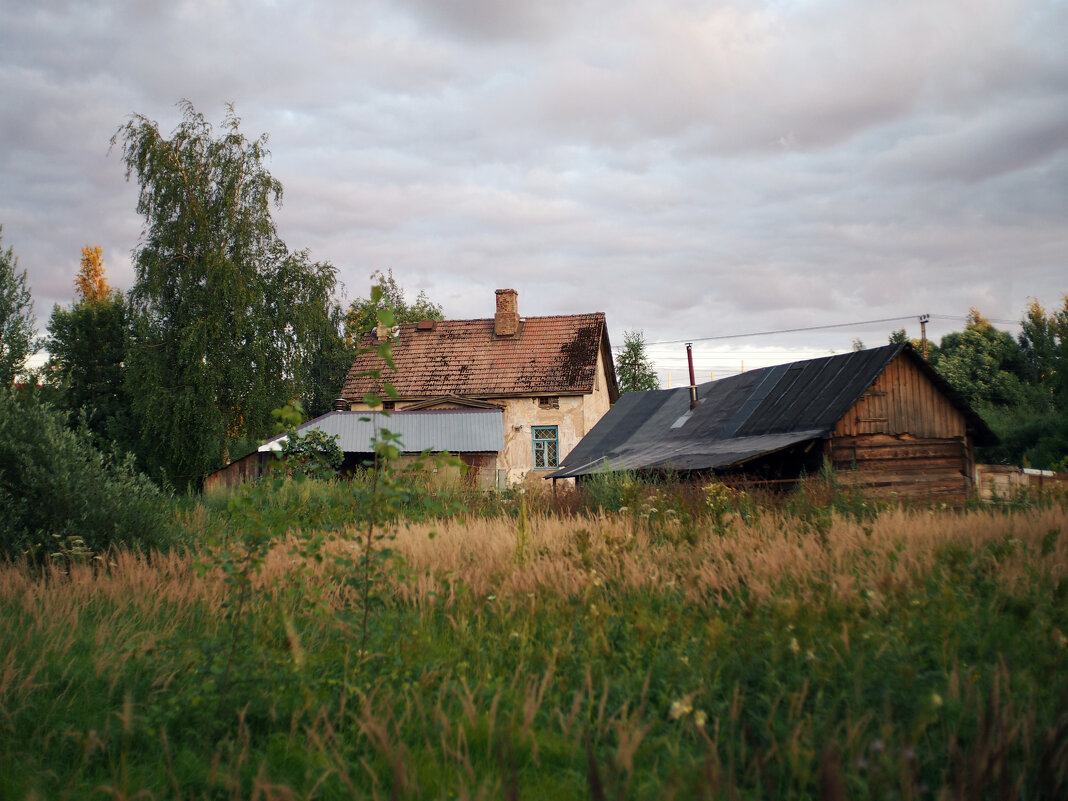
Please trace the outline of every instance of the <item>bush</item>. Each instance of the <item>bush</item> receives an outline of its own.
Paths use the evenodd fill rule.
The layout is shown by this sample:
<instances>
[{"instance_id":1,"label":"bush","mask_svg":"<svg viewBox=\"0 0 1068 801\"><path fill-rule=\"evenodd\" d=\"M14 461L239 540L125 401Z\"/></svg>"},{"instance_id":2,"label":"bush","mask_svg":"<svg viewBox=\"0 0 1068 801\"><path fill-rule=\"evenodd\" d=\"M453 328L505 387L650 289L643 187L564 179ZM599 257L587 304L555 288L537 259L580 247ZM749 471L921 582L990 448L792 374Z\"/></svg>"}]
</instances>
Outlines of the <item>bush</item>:
<instances>
[{"instance_id":1,"label":"bush","mask_svg":"<svg viewBox=\"0 0 1068 801\"><path fill-rule=\"evenodd\" d=\"M37 562L56 550L100 553L117 544L145 549L169 544L173 533L165 500L160 490L133 466L133 456L103 451L92 445L88 431L71 431L65 415L32 396L22 397L5 388L0 391L0 509L0 554L13 558L26 553Z\"/></svg>"}]
</instances>

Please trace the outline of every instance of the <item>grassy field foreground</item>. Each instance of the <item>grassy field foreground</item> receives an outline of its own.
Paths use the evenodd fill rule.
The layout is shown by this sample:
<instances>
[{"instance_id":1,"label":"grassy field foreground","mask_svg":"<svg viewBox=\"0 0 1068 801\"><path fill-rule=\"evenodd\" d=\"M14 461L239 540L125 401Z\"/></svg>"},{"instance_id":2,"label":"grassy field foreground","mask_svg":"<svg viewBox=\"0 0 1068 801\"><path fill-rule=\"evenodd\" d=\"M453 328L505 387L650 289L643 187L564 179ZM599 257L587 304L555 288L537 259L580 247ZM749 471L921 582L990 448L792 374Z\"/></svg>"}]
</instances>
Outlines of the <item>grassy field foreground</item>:
<instances>
[{"instance_id":1,"label":"grassy field foreground","mask_svg":"<svg viewBox=\"0 0 1068 801\"><path fill-rule=\"evenodd\" d=\"M130 551L41 571L11 564L0 566L0 798L831 798L1068 798L1068 516L1064 506L1013 512L884 512L865 522L767 512L685 526L628 516L467 519L401 528L392 544L396 559L378 570L369 599L351 578L359 559L358 532L346 532L321 547L335 559L302 557L299 537L274 545L247 588L234 578L242 564L227 552L155 555L149 560Z\"/></svg>"}]
</instances>

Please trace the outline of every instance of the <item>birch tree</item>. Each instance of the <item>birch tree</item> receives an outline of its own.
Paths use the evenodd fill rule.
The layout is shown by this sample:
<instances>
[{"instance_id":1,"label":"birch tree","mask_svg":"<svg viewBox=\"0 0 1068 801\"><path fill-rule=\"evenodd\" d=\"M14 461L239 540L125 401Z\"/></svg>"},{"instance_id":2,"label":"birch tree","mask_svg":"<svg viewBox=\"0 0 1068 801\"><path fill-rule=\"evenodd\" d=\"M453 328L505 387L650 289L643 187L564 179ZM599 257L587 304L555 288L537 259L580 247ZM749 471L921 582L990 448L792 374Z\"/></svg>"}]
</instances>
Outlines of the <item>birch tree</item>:
<instances>
[{"instance_id":1,"label":"birch tree","mask_svg":"<svg viewBox=\"0 0 1068 801\"><path fill-rule=\"evenodd\" d=\"M189 102L181 102L182 122L166 137L155 121L135 114L116 133L111 143L120 146L128 180L135 177L139 185L137 209L146 222L135 255L135 283L130 294L133 336L128 363L128 380L143 439L154 447L148 466L161 468L180 486L199 482L204 474L228 461L232 444L269 435L272 424L270 412L299 396L317 338L329 325L337 274L330 264L313 262L306 251L291 252L279 236L271 212L282 200L282 186L264 166L269 154L266 134L250 140L240 131L240 120L229 106L218 132Z\"/></svg>"}]
</instances>

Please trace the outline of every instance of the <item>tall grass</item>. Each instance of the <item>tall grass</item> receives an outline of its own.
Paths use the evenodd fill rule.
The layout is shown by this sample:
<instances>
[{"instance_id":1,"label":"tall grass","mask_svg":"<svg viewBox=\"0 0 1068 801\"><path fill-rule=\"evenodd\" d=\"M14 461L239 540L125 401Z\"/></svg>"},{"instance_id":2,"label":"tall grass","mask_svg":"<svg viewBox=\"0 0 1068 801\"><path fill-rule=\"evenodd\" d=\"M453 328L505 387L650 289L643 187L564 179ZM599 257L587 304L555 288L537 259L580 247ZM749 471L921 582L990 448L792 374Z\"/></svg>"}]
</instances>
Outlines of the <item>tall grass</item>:
<instances>
[{"instance_id":1,"label":"tall grass","mask_svg":"<svg viewBox=\"0 0 1068 801\"><path fill-rule=\"evenodd\" d=\"M266 555L248 612L236 680L221 704L218 649L228 640L226 578L206 554L111 552L109 560L35 570L25 564L0 565L0 797L332 798L1062 798L1068 793L1068 511L1060 504L1003 512L880 511L876 516L831 511L814 527L810 510L736 508L719 519L639 510L634 505L581 517L537 510L526 517L472 515L399 526L389 589L373 612L369 646L361 650L355 619L359 603L333 560L306 560L284 538ZM354 555L360 547L340 521L329 548ZM183 511L188 525L209 528L216 518L203 507Z\"/></svg>"}]
</instances>

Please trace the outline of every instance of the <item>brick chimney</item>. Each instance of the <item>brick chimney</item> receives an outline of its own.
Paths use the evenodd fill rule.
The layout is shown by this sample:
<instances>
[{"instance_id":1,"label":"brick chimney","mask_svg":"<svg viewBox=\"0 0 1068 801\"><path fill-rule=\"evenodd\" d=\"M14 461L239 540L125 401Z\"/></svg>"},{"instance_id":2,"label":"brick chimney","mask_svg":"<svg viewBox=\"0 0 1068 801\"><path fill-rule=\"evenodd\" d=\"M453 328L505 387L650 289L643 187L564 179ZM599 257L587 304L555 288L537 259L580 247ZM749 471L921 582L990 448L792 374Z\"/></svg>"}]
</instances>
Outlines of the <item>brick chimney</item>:
<instances>
[{"instance_id":1,"label":"brick chimney","mask_svg":"<svg viewBox=\"0 0 1068 801\"><path fill-rule=\"evenodd\" d=\"M519 315L517 309L517 292L513 289L497 289L496 294L496 312L494 320L494 332L496 336L501 337L513 336L518 332L519 324Z\"/></svg>"}]
</instances>

